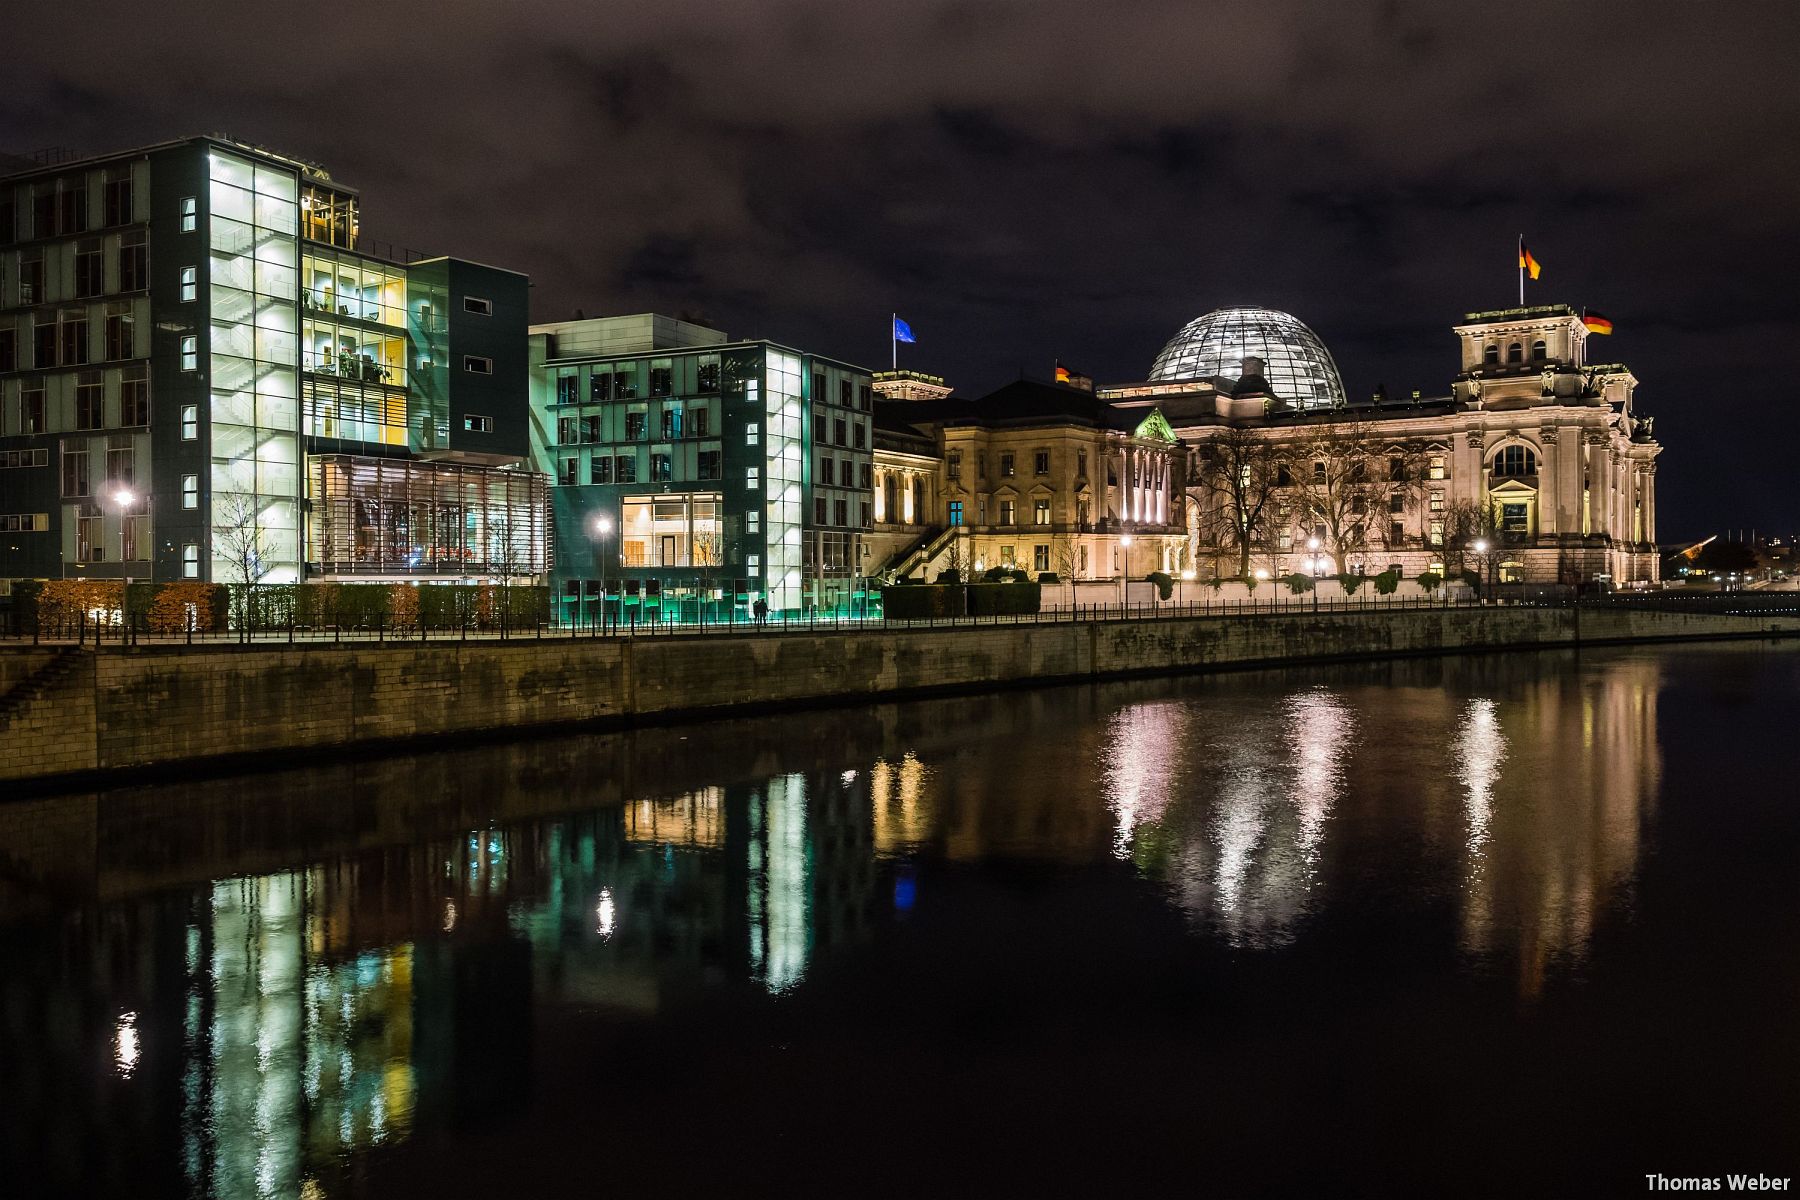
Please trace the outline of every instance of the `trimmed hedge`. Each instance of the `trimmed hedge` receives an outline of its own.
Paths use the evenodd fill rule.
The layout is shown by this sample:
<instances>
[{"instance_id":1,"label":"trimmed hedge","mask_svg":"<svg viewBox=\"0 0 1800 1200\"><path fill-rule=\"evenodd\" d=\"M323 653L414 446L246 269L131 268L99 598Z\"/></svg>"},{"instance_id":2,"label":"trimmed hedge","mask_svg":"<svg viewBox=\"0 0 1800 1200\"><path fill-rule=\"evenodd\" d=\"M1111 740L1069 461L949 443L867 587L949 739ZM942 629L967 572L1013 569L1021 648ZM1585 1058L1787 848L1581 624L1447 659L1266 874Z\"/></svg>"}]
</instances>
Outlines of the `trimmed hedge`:
<instances>
[{"instance_id":1,"label":"trimmed hedge","mask_svg":"<svg viewBox=\"0 0 1800 1200\"><path fill-rule=\"evenodd\" d=\"M886 587L880 590L884 616L895 619L920 619L963 616L966 608L965 588L958 584L915 584L908 586Z\"/></svg>"},{"instance_id":2,"label":"trimmed hedge","mask_svg":"<svg viewBox=\"0 0 1800 1200\"><path fill-rule=\"evenodd\" d=\"M1145 577L1146 581L1156 585L1160 601L1166 601L1172 598L1174 578L1165 572L1157 571L1149 574Z\"/></svg>"},{"instance_id":3,"label":"trimmed hedge","mask_svg":"<svg viewBox=\"0 0 1800 1200\"><path fill-rule=\"evenodd\" d=\"M1442 577L1434 573L1426 572L1417 577L1418 584L1427 591L1435 590L1443 581Z\"/></svg>"},{"instance_id":4,"label":"trimmed hedge","mask_svg":"<svg viewBox=\"0 0 1800 1200\"><path fill-rule=\"evenodd\" d=\"M1374 577L1374 583L1377 592L1382 595L1391 595L1396 592L1401 579L1400 573L1391 568L1382 572Z\"/></svg>"},{"instance_id":5,"label":"trimmed hedge","mask_svg":"<svg viewBox=\"0 0 1800 1200\"><path fill-rule=\"evenodd\" d=\"M1347 573L1336 577L1346 596L1352 596L1365 581L1365 576Z\"/></svg>"},{"instance_id":6,"label":"trimmed hedge","mask_svg":"<svg viewBox=\"0 0 1800 1200\"><path fill-rule=\"evenodd\" d=\"M1299 573L1294 573L1289 575L1280 577L1280 582L1286 585L1290 593L1297 595L1312 591L1315 585L1313 578L1307 575Z\"/></svg>"},{"instance_id":7,"label":"trimmed hedge","mask_svg":"<svg viewBox=\"0 0 1800 1200\"><path fill-rule=\"evenodd\" d=\"M976 583L967 587L967 610L970 615L991 615L1035 613L1041 609L1041 585L1035 582Z\"/></svg>"}]
</instances>

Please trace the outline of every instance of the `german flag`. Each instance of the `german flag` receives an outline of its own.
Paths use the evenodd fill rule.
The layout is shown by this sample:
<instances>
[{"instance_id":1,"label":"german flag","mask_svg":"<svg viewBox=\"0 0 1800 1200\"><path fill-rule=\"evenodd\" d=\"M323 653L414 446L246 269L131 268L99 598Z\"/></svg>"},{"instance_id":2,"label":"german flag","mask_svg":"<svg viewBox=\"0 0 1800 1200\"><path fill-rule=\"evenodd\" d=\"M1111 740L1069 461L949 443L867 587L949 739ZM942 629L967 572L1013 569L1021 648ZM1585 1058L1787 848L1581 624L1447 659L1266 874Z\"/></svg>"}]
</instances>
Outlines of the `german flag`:
<instances>
[{"instance_id":1,"label":"german flag","mask_svg":"<svg viewBox=\"0 0 1800 1200\"><path fill-rule=\"evenodd\" d=\"M1055 360L1055 381L1064 384L1073 384L1076 379L1080 377L1080 373L1064 365L1060 360Z\"/></svg>"},{"instance_id":2,"label":"german flag","mask_svg":"<svg viewBox=\"0 0 1800 1200\"><path fill-rule=\"evenodd\" d=\"M1537 260L1533 257L1527 246L1521 240L1519 244L1519 268L1525 271L1532 280L1538 279L1541 271L1541 267Z\"/></svg>"},{"instance_id":3,"label":"german flag","mask_svg":"<svg viewBox=\"0 0 1800 1200\"><path fill-rule=\"evenodd\" d=\"M1581 320L1590 334L1611 335L1614 331L1614 325L1610 319L1599 313L1584 309Z\"/></svg>"}]
</instances>

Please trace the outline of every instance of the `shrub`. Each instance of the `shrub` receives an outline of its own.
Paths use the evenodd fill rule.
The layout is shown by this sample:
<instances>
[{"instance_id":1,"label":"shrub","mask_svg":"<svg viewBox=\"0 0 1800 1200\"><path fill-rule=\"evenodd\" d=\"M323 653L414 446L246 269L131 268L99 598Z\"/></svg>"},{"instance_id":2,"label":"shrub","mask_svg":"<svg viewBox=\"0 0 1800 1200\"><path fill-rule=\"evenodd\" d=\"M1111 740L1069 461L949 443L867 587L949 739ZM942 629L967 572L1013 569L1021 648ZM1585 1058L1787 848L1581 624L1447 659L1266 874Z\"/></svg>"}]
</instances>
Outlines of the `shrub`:
<instances>
[{"instance_id":1,"label":"shrub","mask_svg":"<svg viewBox=\"0 0 1800 1200\"><path fill-rule=\"evenodd\" d=\"M1311 577L1301 573L1294 573L1280 578L1280 582L1286 585L1291 594L1299 595L1314 590L1314 581Z\"/></svg>"},{"instance_id":2,"label":"shrub","mask_svg":"<svg viewBox=\"0 0 1800 1200\"><path fill-rule=\"evenodd\" d=\"M420 623L421 610L419 588L402 584L393 586L389 599L389 617L392 627L396 629L416 629Z\"/></svg>"},{"instance_id":3,"label":"shrub","mask_svg":"<svg viewBox=\"0 0 1800 1200\"><path fill-rule=\"evenodd\" d=\"M916 584L904 588L894 587L881 589L881 602L885 616L897 619L918 619L959 616L963 615L966 607L965 590L961 585L927 584Z\"/></svg>"},{"instance_id":4,"label":"shrub","mask_svg":"<svg viewBox=\"0 0 1800 1200\"><path fill-rule=\"evenodd\" d=\"M196 582L167 583L156 588L147 612L148 627L153 633L166 634L185 633L191 629L196 632L204 632L213 628L216 615L214 609L215 585Z\"/></svg>"},{"instance_id":5,"label":"shrub","mask_svg":"<svg viewBox=\"0 0 1800 1200\"><path fill-rule=\"evenodd\" d=\"M1037 577L1038 584L1043 585L1057 585L1061 582L1059 576L1054 572L1040 572Z\"/></svg>"},{"instance_id":6,"label":"shrub","mask_svg":"<svg viewBox=\"0 0 1800 1200\"><path fill-rule=\"evenodd\" d=\"M1351 573L1337 575L1337 580L1347 596L1353 595L1365 580L1364 576Z\"/></svg>"},{"instance_id":7,"label":"shrub","mask_svg":"<svg viewBox=\"0 0 1800 1200\"><path fill-rule=\"evenodd\" d=\"M1400 572L1391 568L1374 577L1375 588L1378 593L1384 595L1391 595L1396 591L1401 580Z\"/></svg>"},{"instance_id":8,"label":"shrub","mask_svg":"<svg viewBox=\"0 0 1800 1200\"><path fill-rule=\"evenodd\" d=\"M955 585L962 583L962 570L955 568L949 568L940 572L935 582L940 585Z\"/></svg>"},{"instance_id":9,"label":"shrub","mask_svg":"<svg viewBox=\"0 0 1800 1200\"><path fill-rule=\"evenodd\" d=\"M1428 591L1435 590L1442 582L1442 577L1434 573L1426 572L1417 577L1417 581L1421 587Z\"/></svg>"},{"instance_id":10,"label":"shrub","mask_svg":"<svg viewBox=\"0 0 1800 1200\"><path fill-rule=\"evenodd\" d=\"M1173 579L1167 572L1155 571L1146 576L1146 580L1156 585L1160 600L1167 601L1172 597L1173 589Z\"/></svg>"},{"instance_id":11,"label":"shrub","mask_svg":"<svg viewBox=\"0 0 1800 1200\"><path fill-rule=\"evenodd\" d=\"M125 591L122 581L88 580L48 580L41 584L35 598L38 621L45 625L74 625L84 619L89 622L97 620L109 623L122 619Z\"/></svg>"},{"instance_id":12,"label":"shrub","mask_svg":"<svg viewBox=\"0 0 1800 1200\"><path fill-rule=\"evenodd\" d=\"M981 576L981 582L990 583L1004 582L1010 579L1011 573L1011 568L1003 566L995 566L986 569Z\"/></svg>"},{"instance_id":13,"label":"shrub","mask_svg":"<svg viewBox=\"0 0 1800 1200\"><path fill-rule=\"evenodd\" d=\"M1479 591L1481 587L1482 581L1480 574L1473 570L1465 569L1460 572L1460 580L1472 589Z\"/></svg>"},{"instance_id":14,"label":"shrub","mask_svg":"<svg viewBox=\"0 0 1800 1200\"><path fill-rule=\"evenodd\" d=\"M972 584L967 589L967 611L972 615L986 615L1032 613L1039 612L1041 605L1041 587L1038 583L1016 582Z\"/></svg>"}]
</instances>

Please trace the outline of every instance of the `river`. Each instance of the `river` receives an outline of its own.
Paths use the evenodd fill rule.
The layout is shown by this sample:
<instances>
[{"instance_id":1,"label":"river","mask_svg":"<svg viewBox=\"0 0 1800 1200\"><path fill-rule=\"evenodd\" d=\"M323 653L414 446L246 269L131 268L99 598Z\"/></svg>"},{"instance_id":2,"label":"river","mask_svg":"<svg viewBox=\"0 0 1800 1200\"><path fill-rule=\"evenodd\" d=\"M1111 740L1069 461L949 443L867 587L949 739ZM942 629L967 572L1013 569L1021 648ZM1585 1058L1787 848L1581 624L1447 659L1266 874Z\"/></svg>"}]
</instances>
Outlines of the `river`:
<instances>
[{"instance_id":1,"label":"river","mask_svg":"<svg viewBox=\"0 0 1800 1200\"><path fill-rule=\"evenodd\" d=\"M1581 1195L1643 1192L1646 1175L1800 1174L1800 900L1795 738L1800 725L1800 652L1740 645L1483 656L1053 688L355 760L187 784L0 802L0 1074L8 1091L3 1194L260 1197L810 1194Z\"/></svg>"}]
</instances>

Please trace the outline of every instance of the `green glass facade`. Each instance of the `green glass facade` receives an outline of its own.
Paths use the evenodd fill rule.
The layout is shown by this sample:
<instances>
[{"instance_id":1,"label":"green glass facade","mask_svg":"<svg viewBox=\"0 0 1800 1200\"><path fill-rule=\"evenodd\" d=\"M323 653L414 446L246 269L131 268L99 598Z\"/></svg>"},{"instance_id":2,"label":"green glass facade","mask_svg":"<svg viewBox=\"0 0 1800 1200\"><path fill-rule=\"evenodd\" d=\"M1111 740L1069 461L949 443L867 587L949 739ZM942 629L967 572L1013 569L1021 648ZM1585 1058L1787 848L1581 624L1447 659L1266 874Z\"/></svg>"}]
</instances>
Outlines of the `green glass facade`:
<instances>
[{"instance_id":1,"label":"green glass facade","mask_svg":"<svg viewBox=\"0 0 1800 1200\"><path fill-rule=\"evenodd\" d=\"M618 620L751 620L760 599L774 617L859 611L863 533L870 519L871 411L868 371L763 341L659 348L622 354L558 354L558 340L575 341L565 325L534 332L532 377L536 463L550 475L556 550L551 574L561 620L587 624L604 613Z\"/></svg>"}]
</instances>

